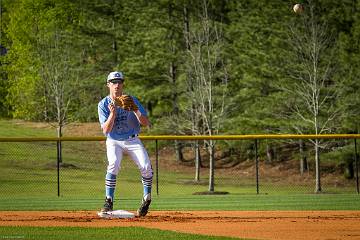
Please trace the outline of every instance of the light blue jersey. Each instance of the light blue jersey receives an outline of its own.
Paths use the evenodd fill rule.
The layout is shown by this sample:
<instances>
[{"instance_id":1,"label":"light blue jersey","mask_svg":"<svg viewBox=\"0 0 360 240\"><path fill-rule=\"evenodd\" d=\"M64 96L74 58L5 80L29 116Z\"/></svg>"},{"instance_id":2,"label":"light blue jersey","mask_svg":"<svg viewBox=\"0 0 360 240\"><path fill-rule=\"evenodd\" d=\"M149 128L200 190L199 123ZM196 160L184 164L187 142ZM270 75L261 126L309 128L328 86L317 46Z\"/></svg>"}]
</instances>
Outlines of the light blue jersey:
<instances>
[{"instance_id":1,"label":"light blue jersey","mask_svg":"<svg viewBox=\"0 0 360 240\"><path fill-rule=\"evenodd\" d=\"M116 107L116 118L114 122L114 126L110 132L106 134L106 137L115 140L123 140L127 139L133 135L140 133L140 124L134 112L125 110L119 107ZM110 115L109 104L111 104L112 100L109 95L100 101L98 105L98 109L99 121L102 129L104 124ZM147 116L147 112L140 103L138 99L133 96L130 96L133 98L134 102L138 107L141 114Z\"/></svg>"}]
</instances>

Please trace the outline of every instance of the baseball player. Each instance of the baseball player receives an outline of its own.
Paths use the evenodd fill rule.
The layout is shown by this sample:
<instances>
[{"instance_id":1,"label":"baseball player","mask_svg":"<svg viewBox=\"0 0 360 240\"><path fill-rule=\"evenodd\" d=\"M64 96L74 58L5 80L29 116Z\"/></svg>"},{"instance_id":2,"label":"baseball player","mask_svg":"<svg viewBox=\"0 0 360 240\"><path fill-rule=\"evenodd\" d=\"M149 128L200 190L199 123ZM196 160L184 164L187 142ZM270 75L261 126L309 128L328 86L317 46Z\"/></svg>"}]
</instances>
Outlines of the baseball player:
<instances>
[{"instance_id":1,"label":"baseball player","mask_svg":"<svg viewBox=\"0 0 360 240\"><path fill-rule=\"evenodd\" d=\"M121 165L121 161L124 153L128 154L139 168L142 177L143 193L141 204L137 212L138 216L146 216L151 202L151 193L153 174L151 163L147 152L138 136L141 125L146 126L151 126L146 111L140 103L138 99L133 96L125 95L123 91L124 83L124 77L122 72L111 72L107 78L107 86L109 89L109 95L102 99L98 104L98 110L99 120L103 133L107 136L106 145L108 164L105 179L105 192L106 194L104 207L100 211L104 213L113 210L114 195L116 184L116 178L119 172Z\"/></svg>"}]
</instances>

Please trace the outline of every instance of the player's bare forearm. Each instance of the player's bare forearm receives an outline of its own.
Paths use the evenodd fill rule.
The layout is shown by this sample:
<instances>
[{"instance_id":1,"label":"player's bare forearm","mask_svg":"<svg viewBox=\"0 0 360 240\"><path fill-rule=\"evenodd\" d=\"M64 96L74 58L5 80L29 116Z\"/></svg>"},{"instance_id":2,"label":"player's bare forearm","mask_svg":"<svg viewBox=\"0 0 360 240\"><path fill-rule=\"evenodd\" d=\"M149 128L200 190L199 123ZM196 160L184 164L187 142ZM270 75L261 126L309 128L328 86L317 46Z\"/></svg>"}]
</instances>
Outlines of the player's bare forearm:
<instances>
[{"instance_id":1,"label":"player's bare forearm","mask_svg":"<svg viewBox=\"0 0 360 240\"><path fill-rule=\"evenodd\" d=\"M114 124L116 116L116 108L115 104L111 103L110 102L109 107L110 113L108 119L107 119L102 127L103 133L106 134L110 132L114 126Z\"/></svg>"},{"instance_id":2,"label":"player's bare forearm","mask_svg":"<svg viewBox=\"0 0 360 240\"><path fill-rule=\"evenodd\" d=\"M141 116L139 120L140 124L143 126L151 127L149 126L151 126L151 122L149 120L146 116Z\"/></svg>"},{"instance_id":3,"label":"player's bare forearm","mask_svg":"<svg viewBox=\"0 0 360 240\"><path fill-rule=\"evenodd\" d=\"M109 104L109 106L110 114L108 118L104 124L102 128L104 134L111 132L111 131L114 126L114 124L116 116L116 106L113 104Z\"/></svg>"},{"instance_id":4,"label":"player's bare forearm","mask_svg":"<svg viewBox=\"0 0 360 240\"><path fill-rule=\"evenodd\" d=\"M140 114L142 113L138 110L134 112L136 116L137 117L139 122L142 126L146 126L150 127L151 125L151 124L147 116Z\"/></svg>"},{"instance_id":5,"label":"player's bare forearm","mask_svg":"<svg viewBox=\"0 0 360 240\"><path fill-rule=\"evenodd\" d=\"M104 134L106 134L110 132L111 132L112 129L114 125L115 117L116 119L116 114L112 112L111 112L108 118L104 124L103 125L102 129Z\"/></svg>"}]
</instances>

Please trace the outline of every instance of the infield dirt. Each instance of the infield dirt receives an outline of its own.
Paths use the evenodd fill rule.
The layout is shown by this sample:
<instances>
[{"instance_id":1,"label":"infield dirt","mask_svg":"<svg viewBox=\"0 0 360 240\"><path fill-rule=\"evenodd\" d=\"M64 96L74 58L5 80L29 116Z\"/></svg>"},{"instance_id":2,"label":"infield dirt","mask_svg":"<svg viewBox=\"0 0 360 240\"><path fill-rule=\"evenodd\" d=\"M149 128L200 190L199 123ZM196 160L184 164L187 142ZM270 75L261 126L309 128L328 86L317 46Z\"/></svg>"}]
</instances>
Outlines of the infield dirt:
<instances>
[{"instance_id":1,"label":"infield dirt","mask_svg":"<svg viewBox=\"0 0 360 240\"><path fill-rule=\"evenodd\" d=\"M360 239L360 211L151 211L145 218L121 219L102 219L98 217L95 211L0 211L0 226L65 226L88 227L125 227L132 226L152 228L188 233L222 236L226 236L242 238L264 239L323 240L327 239Z\"/></svg>"}]
</instances>

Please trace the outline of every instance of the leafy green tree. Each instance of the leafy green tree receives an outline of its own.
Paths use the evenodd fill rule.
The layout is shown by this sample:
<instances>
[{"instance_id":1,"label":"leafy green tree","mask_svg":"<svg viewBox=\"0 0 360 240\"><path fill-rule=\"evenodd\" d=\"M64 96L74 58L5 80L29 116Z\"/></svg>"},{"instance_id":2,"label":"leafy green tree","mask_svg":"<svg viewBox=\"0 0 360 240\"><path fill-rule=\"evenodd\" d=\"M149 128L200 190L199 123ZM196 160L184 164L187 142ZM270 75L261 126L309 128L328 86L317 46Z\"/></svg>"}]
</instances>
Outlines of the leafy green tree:
<instances>
[{"instance_id":1,"label":"leafy green tree","mask_svg":"<svg viewBox=\"0 0 360 240\"><path fill-rule=\"evenodd\" d=\"M132 25L123 43L126 50L126 56L123 62L119 63L119 67L124 70L130 80L127 84L128 91L138 92L137 93L148 106L151 114L154 118L161 118L177 111L178 82L179 77L178 72L180 48L179 37L180 26L182 22L180 18L178 10L172 1L138 1L135 3L128 3L133 10L128 17Z\"/></svg>"},{"instance_id":2,"label":"leafy green tree","mask_svg":"<svg viewBox=\"0 0 360 240\"><path fill-rule=\"evenodd\" d=\"M232 116L228 119L239 124L226 124L230 127L226 131L241 133L274 132L278 131L279 122L274 122L272 119L277 115L276 108L277 95L276 80L282 76L281 55L279 50L283 46L286 33L284 32L285 24L291 13L291 5L286 4L282 1L230 1L228 7L230 10L228 17L230 22L227 27L226 35L229 40L228 52L227 53L229 72L232 80L229 89L234 90L230 95L232 98Z\"/></svg>"},{"instance_id":3,"label":"leafy green tree","mask_svg":"<svg viewBox=\"0 0 360 240\"><path fill-rule=\"evenodd\" d=\"M70 111L71 116L76 120L85 121L97 121L97 104L108 92L106 85L106 77L109 72L117 69L118 64L123 61L126 54L123 43L127 33L129 26L127 15L130 10L122 3L126 1L114 0L98 0L90 1L78 0L73 2L79 14L78 21L75 23L73 36L76 48L72 49L80 55L81 63L77 66L78 74L78 90L76 102L76 111Z\"/></svg>"},{"instance_id":4,"label":"leafy green tree","mask_svg":"<svg viewBox=\"0 0 360 240\"><path fill-rule=\"evenodd\" d=\"M7 65L6 70L8 74L9 82L9 86L7 100L12 109L12 116L17 118L30 119L39 119L42 114L41 104L37 101L42 94L41 85L36 84L40 81L38 73L39 67L39 59L35 49L41 24L40 20L42 9L41 4L33 4L32 1L27 1L15 1L9 4L9 22L6 27L5 31L9 39L11 45L8 53L6 57L9 64Z\"/></svg>"},{"instance_id":5,"label":"leafy green tree","mask_svg":"<svg viewBox=\"0 0 360 240\"><path fill-rule=\"evenodd\" d=\"M57 75L57 81L66 75L70 71L59 72L57 67L64 63L68 64L68 67L76 63L70 61L60 52L66 48L69 53L73 47L72 42L70 38L73 24L75 22L77 12L69 2L65 1L58 1L44 0L35 2L28 0L20 0L12 2L9 16L10 20L6 31L11 41L11 50L7 56L9 63L7 70L10 82L8 99L13 109L13 116L26 119L47 119L52 120L56 114L51 114L51 109L48 104L53 98L52 93L47 86L49 78L46 79L45 75L50 76ZM52 70L46 67L52 64ZM67 87L72 88L69 84Z\"/></svg>"},{"instance_id":6,"label":"leafy green tree","mask_svg":"<svg viewBox=\"0 0 360 240\"><path fill-rule=\"evenodd\" d=\"M343 79L341 89L341 94L338 100L338 103L342 110L341 113L341 121L342 129L346 131L346 132L359 133L360 129L360 80L360 25L360 16L359 12L360 6L360 1L350 1L347 6L348 6L344 12L348 14L337 14L333 19L338 19L340 15L347 20L346 28L341 31L338 38L337 45L339 49L339 71L337 78Z\"/></svg>"},{"instance_id":7,"label":"leafy green tree","mask_svg":"<svg viewBox=\"0 0 360 240\"><path fill-rule=\"evenodd\" d=\"M7 12L6 3L8 2L0 1L0 80L0 116L8 116L8 106L6 103L6 97L8 93L8 83L6 69L5 70L6 65L5 56L7 53L7 40L5 34L4 35L5 24L7 24Z\"/></svg>"},{"instance_id":8,"label":"leafy green tree","mask_svg":"<svg viewBox=\"0 0 360 240\"><path fill-rule=\"evenodd\" d=\"M282 50L286 45L286 23L292 15L292 4L281 1L229 1L227 7L229 11L227 14L228 22L225 33L228 44L226 54L227 67L230 75L228 108L231 109L224 125L225 127L224 132L232 134L276 133L280 132L284 122L279 115L283 111L283 107L281 103L283 95L277 86L277 80L281 78L286 74L283 68L283 64L284 54ZM243 156L252 157L248 153L253 150L251 146L242 142L228 142L229 147L237 149ZM274 149L275 145L272 141L266 141L265 149L269 161L276 157Z\"/></svg>"}]
</instances>

